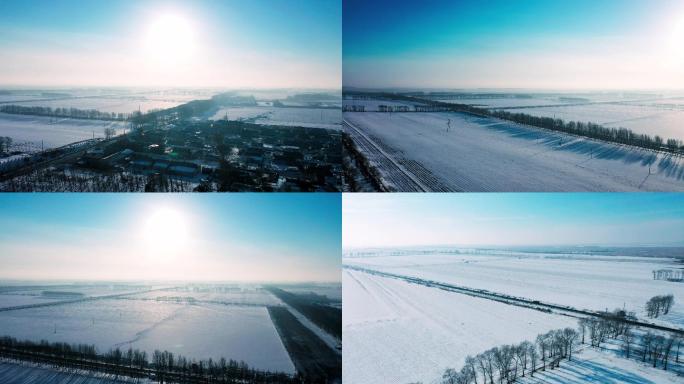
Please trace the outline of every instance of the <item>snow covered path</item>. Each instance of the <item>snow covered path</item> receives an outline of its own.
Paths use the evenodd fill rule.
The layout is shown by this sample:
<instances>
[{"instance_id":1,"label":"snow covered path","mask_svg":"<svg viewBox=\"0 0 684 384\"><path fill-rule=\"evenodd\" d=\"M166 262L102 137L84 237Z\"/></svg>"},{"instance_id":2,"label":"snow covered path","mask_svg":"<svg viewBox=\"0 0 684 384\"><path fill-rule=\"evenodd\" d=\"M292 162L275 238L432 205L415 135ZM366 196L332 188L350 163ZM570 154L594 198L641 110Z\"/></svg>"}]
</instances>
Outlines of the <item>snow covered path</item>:
<instances>
[{"instance_id":1,"label":"snow covered path","mask_svg":"<svg viewBox=\"0 0 684 384\"><path fill-rule=\"evenodd\" d=\"M412 174L409 179L416 178L433 191L449 190L481 192L494 191L684 191L684 158L610 143L575 137L562 133L524 126L500 120L457 113L367 113L345 112L344 119L390 156L393 163L412 164L403 168ZM370 151L367 155L391 188L401 191L412 191L416 189L393 181L396 170L386 167L382 161L376 161L377 154ZM451 130L445 130L450 119ZM360 150L365 150L361 142Z\"/></svg>"}]
</instances>

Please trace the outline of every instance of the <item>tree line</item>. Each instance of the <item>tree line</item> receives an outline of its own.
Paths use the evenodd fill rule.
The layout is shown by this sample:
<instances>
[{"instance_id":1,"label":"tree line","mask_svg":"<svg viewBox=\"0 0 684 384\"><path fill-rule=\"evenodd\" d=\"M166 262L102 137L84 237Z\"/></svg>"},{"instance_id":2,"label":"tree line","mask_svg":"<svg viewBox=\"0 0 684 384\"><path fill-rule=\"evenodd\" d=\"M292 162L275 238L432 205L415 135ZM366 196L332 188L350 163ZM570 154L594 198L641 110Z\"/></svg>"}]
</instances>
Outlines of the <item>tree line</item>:
<instances>
[{"instance_id":1,"label":"tree line","mask_svg":"<svg viewBox=\"0 0 684 384\"><path fill-rule=\"evenodd\" d=\"M11 148L13 143L13 139L10 137L6 137L0 136L0 154L6 154L11 152Z\"/></svg>"},{"instance_id":2,"label":"tree line","mask_svg":"<svg viewBox=\"0 0 684 384\"><path fill-rule=\"evenodd\" d=\"M653 279L656 280L679 281L684 281L684 269L679 269L675 270L671 269L662 269L658 270L653 270Z\"/></svg>"},{"instance_id":3,"label":"tree line","mask_svg":"<svg viewBox=\"0 0 684 384\"><path fill-rule=\"evenodd\" d=\"M667 295L655 296L648 300L646 304L646 308L647 316L651 318L656 318L662 315L668 314L671 308L674 303L674 298L672 294Z\"/></svg>"},{"instance_id":4,"label":"tree line","mask_svg":"<svg viewBox=\"0 0 684 384\"><path fill-rule=\"evenodd\" d=\"M140 114L139 112L129 113L104 112L92 109L63 108L61 107L55 108L39 106L28 106L6 105L0 107L0 112L11 114L28 115L54 117L61 118L84 119L115 121L126 121Z\"/></svg>"},{"instance_id":5,"label":"tree line","mask_svg":"<svg viewBox=\"0 0 684 384\"><path fill-rule=\"evenodd\" d=\"M684 153L684 141L675 139L665 139L658 135L638 134L627 128L619 128L607 127L591 122L567 121L548 117L535 116L523 113L517 113L501 110L492 110L465 104L449 103L430 100L419 97L389 93L368 94L369 97L399 100L416 103L421 103L425 105L415 107L416 112L426 112L447 111L468 113L483 116L492 117L517 123L601 140L621 144L625 144L647 149L658 150L678 154Z\"/></svg>"},{"instance_id":6,"label":"tree line","mask_svg":"<svg viewBox=\"0 0 684 384\"><path fill-rule=\"evenodd\" d=\"M474 356L467 356L463 367L459 370L449 368L442 375L442 384L476 384L513 383L519 378L528 375L533 377L535 372L549 370L560 367L560 363L565 359L571 362L573 353L580 344L598 348L609 339L618 340L624 358L637 357L643 362L651 363L654 368L659 365L667 371L669 361L680 362L680 350L684 342L684 338L677 334L662 335L650 332L640 334L633 331L629 321L635 318L633 313L628 313L622 310L616 310L612 312L605 312L600 317L583 318L578 321L578 329L568 328L553 330L537 336L534 342L528 341L513 345L506 345L495 347Z\"/></svg>"},{"instance_id":7,"label":"tree line","mask_svg":"<svg viewBox=\"0 0 684 384\"><path fill-rule=\"evenodd\" d=\"M92 369L97 366L89 363L103 363L102 370L106 368L107 372L124 375L136 372L142 376L149 376L153 374L155 378L172 382L200 381L204 382L231 383L303 383L307 381L297 375L293 376L285 373L272 372L251 368L246 363L222 358L218 360L199 360L191 359L165 351L156 351L150 356L144 351L130 348L124 351L118 348L112 349L105 353L99 354L94 345L80 344L73 344L57 342L52 343L45 340L39 342L21 341L14 338L5 336L0 338L0 354L16 351L34 354L38 356L51 357L57 366L70 365Z\"/></svg>"}]
</instances>

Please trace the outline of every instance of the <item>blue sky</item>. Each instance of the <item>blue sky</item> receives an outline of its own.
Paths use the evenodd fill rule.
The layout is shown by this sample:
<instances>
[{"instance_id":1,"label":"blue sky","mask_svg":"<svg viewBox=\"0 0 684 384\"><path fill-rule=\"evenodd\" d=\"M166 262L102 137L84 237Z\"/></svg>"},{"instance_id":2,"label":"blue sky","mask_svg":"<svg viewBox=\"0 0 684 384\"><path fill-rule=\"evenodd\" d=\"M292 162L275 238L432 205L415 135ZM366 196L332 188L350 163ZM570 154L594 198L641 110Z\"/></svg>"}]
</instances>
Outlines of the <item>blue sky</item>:
<instances>
[{"instance_id":1,"label":"blue sky","mask_svg":"<svg viewBox=\"0 0 684 384\"><path fill-rule=\"evenodd\" d=\"M619 193L521 194L432 194L428 197L423 194L362 195L346 194L343 199L343 244L344 248L387 246L443 245L522 246L549 245L639 245L684 246L684 194L625 194Z\"/></svg>"},{"instance_id":2,"label":"blue sky","mask_svg":"<svg viewBox=\"0 0 684 384\"><path fill-rule=\"evenodd\" d=\"M338 281L340 273L341 224L341 197L337 194L237 194L203 195L45 194L2 194L0 198L0 265L0 278L27 279L199 280L298 281Z\"/></svg>"},{"instance_id":3,"label":"blue sky","mask_svg":"<svg viewBox=\"0 0 684 384\"><path fill-rule=\"evenodd\" d=\"M341 8L339 0L199 0L195 1L127 0L108 1L104 0L3 0L0 4L0 46L5 57L0 65L0 84L21 85L35 78L48 83L49 74L56 77L50 85L110 85L229 86L262 88L269 87L339 87L341 74ZM157 58L164 66L145 56L145 39L152 24L170 14L189 25L188 48L178 43L173 50L187 50L187 56L181 60L158 51ZM74 64L79 66L80 77L73 77Z\"/></svg>"},{"instance_id":4,"label":"blue sky","mask_svg":"<svg viewBox=\"0 0 684 384\"><path fill-rule=\"evenodd\" d=\"M344 66L344 85L367 87L504 87L527 88L612 88L659 87L684 86L684 73L679 68L684 61L684 4L675 0L611 0L593 1L519 0L515 1L497 0L476 1L468 0L430 0L415 2L344 0L343 10ZM670 81L657 71L667 71Z\"/></svg>"}]
</instances>

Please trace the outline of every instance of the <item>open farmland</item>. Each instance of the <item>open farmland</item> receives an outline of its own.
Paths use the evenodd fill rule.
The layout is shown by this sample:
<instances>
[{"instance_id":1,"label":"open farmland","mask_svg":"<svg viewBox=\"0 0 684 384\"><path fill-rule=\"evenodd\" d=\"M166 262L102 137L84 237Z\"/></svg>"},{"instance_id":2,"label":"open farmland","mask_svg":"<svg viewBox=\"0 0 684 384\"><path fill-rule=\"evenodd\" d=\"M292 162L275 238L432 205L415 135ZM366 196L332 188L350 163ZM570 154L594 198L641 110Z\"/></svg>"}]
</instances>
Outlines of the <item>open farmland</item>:
<instances>
[{"instance_id":1,"label":"open farmland","mask_svg":"<svg viewBox=\"0 0 684 384\"><path fill-rule=\"evenodd\" d=\"M9 136L18 144L27 142L40 149L42 144L45 148L53 148L88 139L105 137L105 128L113 128L117 134L123 133L124 129L128 128L125 122L60 118L53 118L41 116L15 115L0 113L0 136Z\"/></svg>"},{"instance_id":2,"label":"open farmland","mask_svg":"<svg viewBox=\"0 0 684 384\"><path fill-rule=\"evenodd\" d=\"M117 347L125 351L130 347L146 351L150 355L156 350L164 350L196 359L219 359L223 357L245 362L256 369L294 373L294 366L268 314L267 305L279 305L279 300L257 287L231 286L224 289L198 289L195 295L185 295L177 289L165 289L139 293L119 298L83 301L0 312L0 327L2 334L24 340L93 344L101 353ZM34 292L38 298L44 289L34 290L14 287L0 295L0 307L7 307L6 297L14 304L19 293L29 299ZM74 293L80 291L77 286L68 290ZM82 287L81 291L88 291L88 287ZM68 287L60 287L64 292Z\"/></svg>"},{"instance_id":3,"label":"open farmland","mask_svg":"<svg viewBox=\"0 0 684 384\"><path fill-rule=\"evenodd\" d=\"M684 329L684 304L675 305L670 313L656 319L646 318L645 303L654 295L673 294L676 300L684 300L684 284L670 281L653 279L653 271L661 269L679 269L684 265L677 259L640 257L631 257L546 253L535 253L517 252L511 253L465 250L455 253L451 251L426 254L408 252L397 256L379 255L375 257L345 258L345 265L362 267L380 271L489 291L582 309L597 311L619 308L635 312L638 318L650 322Z\"/></svg>"},{"instance_id":4,"label":"open farmland","mask_svg":"<svg viewBox=\"0 0 684 384\"><path fill-rule=\"evenodd\" d=\"M312 128L341 129L342 114L341 109L329 108L282 107L264 106L247 106L243 107L224 107L217 110L210 119L217 120L228 118L228 120L244 120L263 125L294 126Z\"/></svg>"},{"instance_id":5,"label":"open farmland","mask_svg":"<svg viewBox=\"0 0 684 384\"><path fill-rule=\"evenodd\" d=\"M619 145L521 125L496 119L451 112L427 113L376 113L344 112L345 129L350 135L360 153L366 157L388 191L536 191L684 191L684 161L681 157L628 146Z\"/></svg>"},{"instance_id":6,"label":"open farmland","mask_svg":"<svg viewBox=\"0 0 684 384\"><path fill-rule=\"evenodd\" d=\"M344 343L343 357L344 361L343 374L344 382L354 384L378 382L378 378L387 383L407 383L412 382L437 383L446 368L460 367L467 356L479 353L493 346L505 343L517 343L534 337L539 333L552 329L576 325L576 319L459 294L347 269L343 273Z\"/></svg>"}]
</instances>

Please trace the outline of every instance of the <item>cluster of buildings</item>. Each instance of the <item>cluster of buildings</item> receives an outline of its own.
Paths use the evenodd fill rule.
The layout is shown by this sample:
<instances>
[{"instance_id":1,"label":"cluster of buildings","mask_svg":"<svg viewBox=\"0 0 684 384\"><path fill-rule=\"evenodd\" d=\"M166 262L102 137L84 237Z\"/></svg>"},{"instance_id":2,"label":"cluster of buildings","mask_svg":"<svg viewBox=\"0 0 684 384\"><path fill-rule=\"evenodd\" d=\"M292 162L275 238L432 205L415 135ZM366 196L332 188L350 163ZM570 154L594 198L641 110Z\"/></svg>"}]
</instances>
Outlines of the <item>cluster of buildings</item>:
<instances>
[{"instance_id":1,"label":"cluster of buildings","mask_svg":"<svg viewBox=\"0 0 684 384\"><path fill-rule=\"evenodd\" d=\"M315 128L266 126L237 121L193 121L175 125L170 123L160 127L141 127L114 140L107 141L85 153L78 161L79 166L95 170L127 172L145 175L159 175L196 184L203 190L236 191L339 191L342 171L341 132Z\"/></svg>"}]
</instances>

